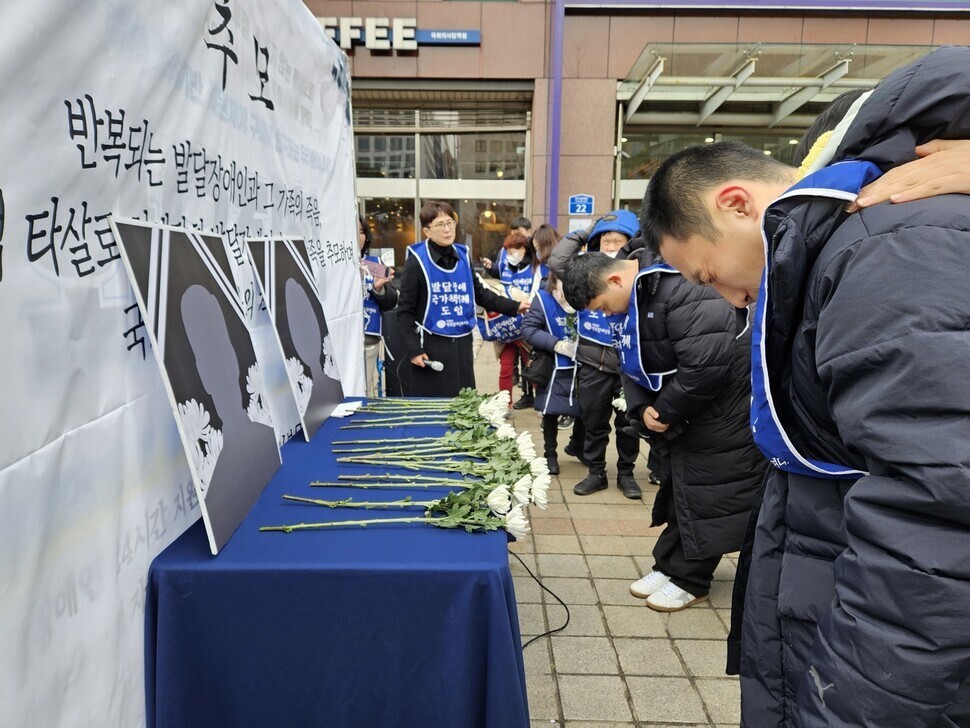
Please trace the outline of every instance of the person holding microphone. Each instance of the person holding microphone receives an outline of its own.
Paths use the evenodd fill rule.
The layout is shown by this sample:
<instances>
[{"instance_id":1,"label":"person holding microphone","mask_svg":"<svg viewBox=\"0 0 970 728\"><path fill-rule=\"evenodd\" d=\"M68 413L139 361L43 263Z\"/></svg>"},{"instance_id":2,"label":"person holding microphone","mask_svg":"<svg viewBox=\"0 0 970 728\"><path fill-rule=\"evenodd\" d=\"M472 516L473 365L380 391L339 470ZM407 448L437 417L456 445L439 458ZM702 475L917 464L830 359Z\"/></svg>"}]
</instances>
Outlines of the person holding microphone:
<instances>
[{"instance_id":1,"label":"person holding microphone","mask_svg":"<svg viewBox=\"0 0 970 728\"><path fill-rule=\"evenodd\" d=\"M475 326L475 305L510 316L529 310L529 302L517 302L494 293L484 287L472 271L468 246L456 244L457 214L448 203L428 200L418 213L425 240L409 247L401 282L398 309L407 360L401 362L399 371L403 396L454 397L464 387L475 387L471 333Z\"/></svg>"}]
</instances>

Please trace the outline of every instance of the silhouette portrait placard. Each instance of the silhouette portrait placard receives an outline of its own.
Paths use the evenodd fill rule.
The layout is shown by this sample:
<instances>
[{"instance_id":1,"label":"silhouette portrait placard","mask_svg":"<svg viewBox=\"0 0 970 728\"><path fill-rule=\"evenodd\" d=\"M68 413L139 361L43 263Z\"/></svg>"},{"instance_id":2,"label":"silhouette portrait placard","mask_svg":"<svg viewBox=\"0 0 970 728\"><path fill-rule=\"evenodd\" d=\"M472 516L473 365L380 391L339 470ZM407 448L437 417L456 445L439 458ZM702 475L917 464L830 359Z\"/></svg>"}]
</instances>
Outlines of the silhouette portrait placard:
<instances>
[{"instance_id":1,"label":"silhouette portrait placard","mask_svg":"<svg viewBox=\"0 0 970 728\"><path fill-rule=\"evenodd\" d=\"M308 442L344 397L334 354L334 347L314 279L305 243L302 239L253 239L246 241L250 258L275 330L299 413L305 437Z\"/></svg>"},{"instance_id":2,"label":"silhouette portrait placard","mask_svg":"<svg viewBox=\"0 0 970 728\"><path fill-rule=\"evenodd\" d=\"M126 220L112 220L111 224L159 364L191 470L212 553L216 554L227 542L280 465L280 455L264 384L222 239L218 236Z\"/></svg>"}]
</instances>

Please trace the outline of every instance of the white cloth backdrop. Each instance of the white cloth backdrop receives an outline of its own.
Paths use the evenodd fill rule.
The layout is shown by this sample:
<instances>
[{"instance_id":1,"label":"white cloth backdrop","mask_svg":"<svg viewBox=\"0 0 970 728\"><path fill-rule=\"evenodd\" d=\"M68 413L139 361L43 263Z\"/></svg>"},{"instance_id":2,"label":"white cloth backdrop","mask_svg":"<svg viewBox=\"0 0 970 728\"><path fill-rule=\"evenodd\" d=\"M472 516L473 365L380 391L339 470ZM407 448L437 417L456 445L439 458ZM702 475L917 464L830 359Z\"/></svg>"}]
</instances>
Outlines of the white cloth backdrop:
<instances>
[{"instance_id":1,"label":"white cloth backdrop","mask_svg":"<svg viewBox=\"0 0 970 728\"><path fill-rule=\"evenodd\" d=\"M0 649L0 726L138 726L144 724L143 622L146 575L151 559L199 516L188 468L156 365L105 217L108 213L220 232L236 260L258 347L272 343L250 274L242 266L244 237L301 236L310 244L331 330L342 345L337 347L344 390L363 393L361 294L357 262L352 143L345 58L299 0L168 0L164 2L36 0L0 6L0 192L2 199L0 250ZM281 439L293 428L295 406L282 400L274 405ZM281 370L267 375L274 392L291 397Z\"/></svg>"}]
</instances>

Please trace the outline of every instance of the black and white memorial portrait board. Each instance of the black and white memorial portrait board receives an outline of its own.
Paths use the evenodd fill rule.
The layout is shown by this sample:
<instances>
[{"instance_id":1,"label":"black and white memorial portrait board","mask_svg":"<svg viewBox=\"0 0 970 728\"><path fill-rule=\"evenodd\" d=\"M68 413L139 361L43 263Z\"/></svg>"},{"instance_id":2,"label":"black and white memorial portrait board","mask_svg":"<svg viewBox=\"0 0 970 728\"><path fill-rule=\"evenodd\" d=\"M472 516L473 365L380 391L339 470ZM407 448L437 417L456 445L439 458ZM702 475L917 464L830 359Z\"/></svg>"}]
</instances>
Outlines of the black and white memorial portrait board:
<instances>
[{"instance_id":1,"label":"black and white memorial portrait board","mask_svg":"<svg viewBox=\"0 0 970 728\"><path fill-rule=\"evenodd\" d=\"M289 380L301 419L305 437L309 441L344 396L337 365L335 347L315 284L309 255L302 239L260 239L247 241L250 257L277 336Z\"/></svg>"},{"instance_id":2,"label":"black and white memorial portrait board","mask_svg":"<svg viewBox=\"0 0 970 728\"><path fill-rule=\"evenodd\" d=\"M278 467L280 456L263 379L232 274L228 255L221 237L131 221L111 220L168 391L193 478L213 555L224 546Z\"/></svg>"}]
</instances>

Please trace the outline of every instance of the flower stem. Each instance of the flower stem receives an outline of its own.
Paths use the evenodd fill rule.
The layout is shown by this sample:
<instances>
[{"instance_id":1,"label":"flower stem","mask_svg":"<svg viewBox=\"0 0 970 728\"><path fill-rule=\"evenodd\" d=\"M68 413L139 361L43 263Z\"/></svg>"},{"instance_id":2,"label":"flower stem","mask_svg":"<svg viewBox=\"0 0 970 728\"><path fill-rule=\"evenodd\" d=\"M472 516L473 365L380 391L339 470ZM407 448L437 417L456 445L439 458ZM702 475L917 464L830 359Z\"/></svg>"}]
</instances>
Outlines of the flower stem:
<instances>
[{"instance_id":1,"label":"flower stem","mask_svg":"<svg viewBox=\"0 0 970 728\"><path fill-rule=\"evenodd\" d=\"M453 448L444 448L440 446L432 444L424 445L409 445L400 445L384 446L378 449L370 447L338 449L334 448L331 452L341 454L360 452L369 452L373 453L384 454L401 451L413 453L432 455L436 454L445 455L453 454L457 451Z\"/></svg>"},{"instance_id":2,"label":"flower stem","mask_svg":"<svg viewBox=\"0 0 970 728\"><path fill-rule=\"evenodd\" d=\"M342 426L338 429L345 430L358 429L399 427L408 426L423 426L446 425L449 423L445 420L436 420L438 421L416 422L401 422L396 424L378 423L376 424L372 422L365 424L354 424Z\"/></svg>"},{"instance_id":3,"label":"flower stem","mask_svg":"<svg viewBox=\"0 0 970 728\"><path fill-rule=\"evenodd\" d=\"M443 411L442 413L412 414L406 414L377 418L371 418L363 419L364 422L376 422L395 421L406 420L410 421L417 420L424 420L428 418L440 418L444 416Z\"/></svg>"},{"instance_id":4,"label":"flower stem","mask_svg":"<svg viewBox=\"0 0 970 728\"><path fill-rule=\"evenodd\" d=\"M385 438L377 439L354 440L344 441L332 441L331 445L371 444L378 444L390 442L430 442L442 439L438 437L419 437L417 438L396 438L392 441Z\"/></svg>"},{"instance_id":5,"label":"flower stem","mask_svg":"<svg viewBox=\"0 0 970 728\"><path fill-rule=\"evenodd\" d=\"M343 526L358 526L365 527L372 524L405 523L430 523L432 519L424 517L406 517L402 518L378 519L353 520L318 523L305 523L277 526L266 526L260 527L259 531L279 531L289 533L294 531L303 530L319 529Z\"/></svg>"},{"instance_id":6,"label":"flower stem","mask_svg":"<svg viewBox=\"0 0 970 728\"><path fill-rule=\"evenodd\" d=\"M431 476L407 475L388 473L377 473L379 474L353 475L348 475L342 474L338 476L338 480L351 480L349 481L372 479L381 480L385 479L390 480L423 481L431 481L435 482L448 481L453 481L457 483L462 483L461 479L435 477Z\"/></svg>"},{"instance_id":7,"label":"flower stem","mask_svg":"<svg viewBox=\"0 0 970 728\"><path fill-rule=\"evenodd\" d=\"M366 489L390 489L394 488L413 489L425 488L452 487L451 484L442 483L383 483L379 482L365 483L344 483L322 482L312 482L310 487L344 487ZM458 486L463 488L467 488L471 486Z\"/></svg>"},{"instance_id":8,"label":"flower stem","mask_svg":"<svg viewBox=\"0 0 970 728\"><path fill-rule=\"evenodd\" d=\"M427 508L438 502L436 501L414 501L407 499L396 501L373 502L363 501L355 502L348 499L333 501L300 497L288 495L283 495L282 499L332 508L360 508L369 509L392 508L403 508L414 507Z\"/></svg>"}]
</instances>

